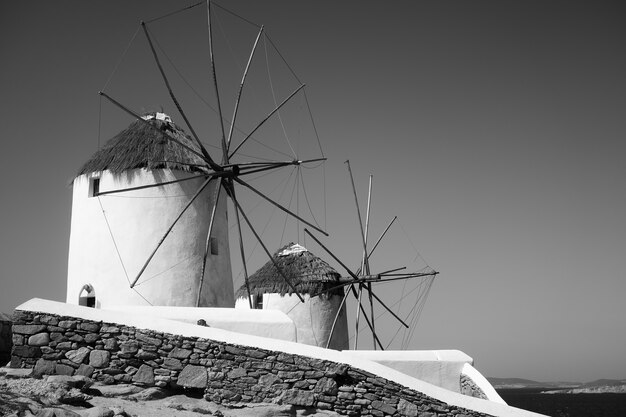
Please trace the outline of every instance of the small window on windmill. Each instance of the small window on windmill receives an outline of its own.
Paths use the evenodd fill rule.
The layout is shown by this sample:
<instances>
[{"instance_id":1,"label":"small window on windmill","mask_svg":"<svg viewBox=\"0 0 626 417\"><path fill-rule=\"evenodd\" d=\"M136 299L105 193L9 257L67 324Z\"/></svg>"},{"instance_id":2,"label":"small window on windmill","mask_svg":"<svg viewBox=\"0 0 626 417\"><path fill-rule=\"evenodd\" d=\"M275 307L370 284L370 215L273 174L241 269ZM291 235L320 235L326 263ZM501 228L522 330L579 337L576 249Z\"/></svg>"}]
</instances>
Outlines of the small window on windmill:
<instances>
[{"instance_id":1,"label":"small window on windmill","mask_svg":"<svg viewBox=\"0 0 626 417\"><path fill-rule=\"evenodd\" d=\"M254 296L253 308L256 309L263 309L263 294L258 294L260 295Z\"/></svg>"},{"instance_id":2,"label":"small window on windmill","mask_svg":"<svg viewBox=\"0 0 626 417\"><path fill-rule=\"evenodd\" d=\"M88 307L95 308L96 304L95 291L92 285L86 283L81 289L79 296L79 305Z\"/></svg>"},{"instance_id":3,"label":"small window on windmill","mask_svg":"<svg viewBox=\"0 0 626 417\"><path fill-rule=\"evenodd\" d=\"M90 179L89 188L89 197L97 197L100 192L100 178L98 177L94 177Z\"/></svg>"},{"instance_id":4,"label":"small window on windmill","mask_svg":"<svg viewBox=\"0 0 626 417\"><path fill-rule=\"evenodd\" d=\"M211 255L218 255L218 242L217 238L213 237L211 237L210 240L210 251Z\"/></svg>"}]
</instances>

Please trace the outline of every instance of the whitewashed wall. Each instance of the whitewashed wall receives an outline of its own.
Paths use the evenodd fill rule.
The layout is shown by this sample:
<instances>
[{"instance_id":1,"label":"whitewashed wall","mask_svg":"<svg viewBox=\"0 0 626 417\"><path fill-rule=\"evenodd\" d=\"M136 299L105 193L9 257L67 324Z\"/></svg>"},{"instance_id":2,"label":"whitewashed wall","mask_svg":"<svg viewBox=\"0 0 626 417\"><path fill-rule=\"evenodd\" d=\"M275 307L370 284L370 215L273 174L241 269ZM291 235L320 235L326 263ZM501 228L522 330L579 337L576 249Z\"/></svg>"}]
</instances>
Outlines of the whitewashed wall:
<instances>
[{"instance_id":1,"label":"whitewashed wall","mask_svg":"<svg viewBox=\"0 0 626 417\"><path fill-rule=\"evenodd\" d=\"M284 312L296 325L298 343L316 346L325 347L331 330L332 324L341 303L342 297L336 295L329 298L316 297L312 298L308 295L303 295L305 302L301 302L297 296L293 295L282 296L276 293L265 293L263 297L263 309L272 309ZM345 305L337 322L332 340L329 348L339 350L348 349L348 338L347 319ZM236 302L236 308L249 308L248 298L239 298Z\"/></svg>"},{"instance_id":2,"label":"whitewashed wall","mask_svg":"<svg viewBox=\"0 0 626 417\"><path fill-rule=\"evenodd\" d=\"M198 290L206 239L211 213L214 184L209 185L185 213L160 248L134 288L130 289L130 284L167 229L179 214L203 181L199 178L179 183L111 195L90 197L90 177L100 176L100 192L169 181L195 175L181 171L136 169L115 176L108 171L77 177L74 182L66 302L77 305L80 291L84 284L91 284L95 291L97 308L112 305L149 305L195 306ZM222 191L219 201L213 234L218 239L218 255L208 255L200 306L233 307L234 301L228 239L226 196Z\"/></svg>"}]
</instances>

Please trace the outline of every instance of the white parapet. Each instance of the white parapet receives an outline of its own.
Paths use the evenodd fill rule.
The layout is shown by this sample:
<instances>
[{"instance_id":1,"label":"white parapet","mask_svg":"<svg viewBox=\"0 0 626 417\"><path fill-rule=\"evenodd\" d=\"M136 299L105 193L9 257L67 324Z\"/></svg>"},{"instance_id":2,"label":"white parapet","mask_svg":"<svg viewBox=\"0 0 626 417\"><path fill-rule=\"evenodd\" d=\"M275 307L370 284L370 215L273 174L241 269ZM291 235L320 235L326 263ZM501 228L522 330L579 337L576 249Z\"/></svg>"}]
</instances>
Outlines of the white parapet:
<instances>
[{"instance_id":1,"label":"white parapet","mask_svg":"<svg viewBox=\"0 0 626 417\"><path fill-rule=\"evenodd\" d=\"M275 310L251 310L227 308L208 308L153 306L108 306L106 310L122 312L178 321L193 324L197 324L199 320L204 320L208 326L240 333L288 341L297 342L296 327L294 323L285 313Z\"/></svg>"},{"instance_id":2,"label":"white parapet","mask_svg":"<svg viewBox=\"0 0 626 417\"><path fill-rule=\"evenodd\" d=\"M405 374L455 392L460 392L460 378L464 365L473 363L473 359L462 351L456 350L417 350L403 351L387 350L383 351L377 350L358 350L356 351L343 351L345 354L367 359L389 367Z\"/></svg>"}]
</instances>

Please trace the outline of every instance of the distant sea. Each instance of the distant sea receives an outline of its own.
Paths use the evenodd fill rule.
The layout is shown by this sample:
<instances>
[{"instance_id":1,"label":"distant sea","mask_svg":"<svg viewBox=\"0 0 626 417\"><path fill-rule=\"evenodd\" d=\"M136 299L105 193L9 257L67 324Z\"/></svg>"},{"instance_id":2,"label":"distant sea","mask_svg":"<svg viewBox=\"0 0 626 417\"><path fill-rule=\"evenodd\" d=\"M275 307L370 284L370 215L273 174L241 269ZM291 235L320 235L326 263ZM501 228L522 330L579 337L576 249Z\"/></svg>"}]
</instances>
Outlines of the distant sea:
<instances>
[{"instance_id":1,"label":"distant sea","mask_svg":"<svg viewBox=\"0 0 626 417\"><path fill-rule=\"evenodd\" d=\"M523 388L521 389L501 389L497 391L508 405L554 417L626 417L626 393L586 394L540 394L548 388Z\"/></svg>"}]
</instances>

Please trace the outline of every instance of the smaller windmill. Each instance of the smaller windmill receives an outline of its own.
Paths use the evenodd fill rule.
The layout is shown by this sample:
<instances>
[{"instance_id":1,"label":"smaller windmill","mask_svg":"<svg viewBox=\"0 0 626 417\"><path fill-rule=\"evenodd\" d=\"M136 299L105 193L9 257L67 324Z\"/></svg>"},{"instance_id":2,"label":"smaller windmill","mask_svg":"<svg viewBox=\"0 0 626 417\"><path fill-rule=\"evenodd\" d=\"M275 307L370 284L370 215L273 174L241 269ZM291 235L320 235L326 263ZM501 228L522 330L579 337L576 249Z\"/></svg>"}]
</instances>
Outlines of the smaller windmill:
<instances>
[{"instance_id":1,"label":"smaller windmill","mask_svg":"<svg viewBox=\"0 0 626 417\"><path fill-rule=\"evenodd\" d=\"M354 343L353 349L357 350L360 329L359 324L361 313L372 334L374 348L385 349L377 334L375 324L375 314L374 301L399 322L403 326L408 329L410 326L383 301L373 290L373 284L386 283L393 281L419 279L426 279L426 290L416 297L415 306L411 311L420 310L424 303L433 280L439 273L428 266L427 271L403 272L407 267L399 267L381 272L373 273L370 267L370 258L397 218L397 216L392 219L374 245L368 248L368 237L370 217L372 178L370 174L366 218L364 225L361 215L354 180L349 161L346 161L351 181L359 224L363 251L361 265L356 271L350 268L343 262L326 246L306 228L304 232L318 244L347 272L348 276L338 278L337 284L312 296L320 296L330 291L335 291L339 288L349 287L345 292L338 311L341 312L349 295L353 295L357 303L355 326ZM340 314L337 313L329 334L328 344L333 337ZM366 291L369 304L369 316L363 305L363 295Z\"/></svg>"},{"instance_id":2,"label":"smaller windmill","mask_svg":"<svg viewBox=\"0 0 626 417\"><path fill-rule=\"evenodd\" d=\"M344 293L343 287L337 287L340 274L326 262L299 244L289 243L278 250L273 256L274 261L269 261L250 276L247 289L245 284L240 287L236 293L236 308L248 308L248 287L251 291L254 308L280 310L292 319L297 329L297 341L300 343L340 350L348 349L347 315L342 301ZM297 293L282 279L278 267L294 286ZM304 303L299 301L298 296L304 297ZM334 322L336 327L331 337Z\"/></svg>"}]
</instances>

